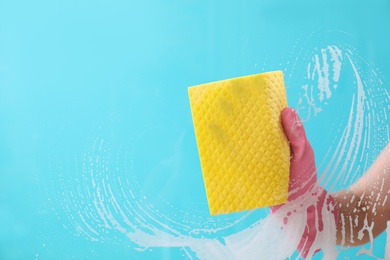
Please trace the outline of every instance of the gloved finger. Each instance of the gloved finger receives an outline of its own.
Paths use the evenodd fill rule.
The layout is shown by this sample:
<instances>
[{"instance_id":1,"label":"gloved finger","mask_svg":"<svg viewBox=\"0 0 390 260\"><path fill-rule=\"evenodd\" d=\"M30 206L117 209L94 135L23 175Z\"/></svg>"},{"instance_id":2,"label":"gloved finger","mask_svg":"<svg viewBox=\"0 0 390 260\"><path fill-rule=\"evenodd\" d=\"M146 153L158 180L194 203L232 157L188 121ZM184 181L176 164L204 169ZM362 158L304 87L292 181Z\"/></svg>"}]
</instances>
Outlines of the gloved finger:
<instances>
[{"instance_id":1,"label":"gloved finger","mask_svg":"<svg viewBox=\"0 0 390 260\"><path fill-rule=\"evenodd\" d=\"M313 245L316 236L317 230L316 225L317 217L315 214L316 210L316 206L315 205L311 205L307 210L307 217L306 224L307 230L306 228L306 233L302 238L303 240L303 237L306 241L302 244L298 246L298 250L303 258L306 258Z\"/></svg>"},{"instance_id":2,"label":"gloved finger","mask_svg":"<svg viewBox=\"0 0 390 260\"><path fill-rule=\"evenodd\" d=\"M288 107L283 109L281 114L282 118L282 123L287 139L289 140L292 152L292 157L301 157L307 148L310 145L306 137L305 131L302 123L299 117L294 109Z\"/></svg>"}]
</instances>

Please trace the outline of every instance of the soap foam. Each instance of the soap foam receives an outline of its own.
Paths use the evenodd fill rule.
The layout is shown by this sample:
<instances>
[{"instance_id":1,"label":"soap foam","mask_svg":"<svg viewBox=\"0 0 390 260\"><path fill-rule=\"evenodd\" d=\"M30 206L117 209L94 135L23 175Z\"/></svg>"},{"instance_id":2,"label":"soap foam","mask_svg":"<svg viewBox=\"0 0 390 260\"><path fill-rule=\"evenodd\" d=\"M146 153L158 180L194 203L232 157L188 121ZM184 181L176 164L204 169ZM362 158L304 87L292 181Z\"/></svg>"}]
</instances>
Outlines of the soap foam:
<instances>
[{"instance_id":1,"label":"soap foam","mask_svg":"<svg viewBox=\"0 0 390 260\"><path fill-rule=\"evenodd\" d=\"M68 219L62 219L64 227L75 235L92 241L118 243L126 237L130 245L140 251L158 247L174 247L181 248L183 257L205 259L284 259L298 256L295 251L305 227L306 212L304 208L315 204L315 198L305 196L300 202L303 206L291 204L280 209L274 216L268 215L252 222L249 226L241 225L260 211L251 211L235 220L226 221L222 218L214 219L206 216L201 212L190 212L176 207L166 202L164 206L172 213L161 211L142 192L142 187L137 179L137 173L132 171L133 151L113 150L109 142L109 136L100 136L98 131L83 154L76 157L74 163L78 178L68 174L72 166L63 162L58 169L59 178L53 181L48 196L54 212L59 215L64 211ZM330 130L336 137L334 143L329 149L326 157L320 165L323 170L319 181L332 191L335 183L340 182L347 186L354 182L373 160L385 143L389 141L389 122L383 118L387 117L389 100L389 94L384 88L377 70L370 70L363 75L359 67L364 61L351 50L342 46L331 45L320 49L308 62L306 83L302 85L298 109L306 121L313 120L328 108L328 104L341 88L339 81L345 70L353 72L355 91L350 98L351 102L346 122L338 128ZM324 259L335 259L338 253L335 246L335 225L333 215L323 208L324 230L315 238L313 249L309 254L309 259L314 253L314 248L322 248ZM344 225L352 225L354 220L341 217ZM372 226L368 223L360 232L372 232ZM373 255L373 247L359 253ZM288 212L295 212L288 217L288 224L284 225L284 218ZM369 150L372 156L365 155ZM343 237L344 241L351 238Z\"/></svg>"}]
</instances>

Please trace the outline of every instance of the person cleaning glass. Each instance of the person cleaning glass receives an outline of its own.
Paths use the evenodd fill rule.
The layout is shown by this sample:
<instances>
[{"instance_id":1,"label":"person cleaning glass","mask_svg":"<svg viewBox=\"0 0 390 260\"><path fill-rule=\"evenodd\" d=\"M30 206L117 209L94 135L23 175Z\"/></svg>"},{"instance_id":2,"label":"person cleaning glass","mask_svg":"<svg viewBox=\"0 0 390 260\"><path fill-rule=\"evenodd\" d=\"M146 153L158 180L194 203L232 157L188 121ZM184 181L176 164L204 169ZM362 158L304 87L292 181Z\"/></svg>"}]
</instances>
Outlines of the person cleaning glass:
<instances>
[{"instance_id":1,"label":"person cleaning glass","mask_svg":"<svg viewBox=\"0 0 390 260\"><path fill-rule=\"evenodd\" d=\"M336 244L344 246L359 246L371 241L386 229L387 222L390 218L390 202L388 198L390 191L390 143L388 143L379 156L363 176L347 189L331 193L319 186L317 180L317 172L314 157L314 152L306 136L304 127L295 110L291 108L284 108L281 114L281 118L284 131L289 142L291 151L289 191L288 203L271 207L271 213L277 215L284 208L289 208L282 217L284 225L288 224L289 217L297 210L306 211L306 224L297 249L303 258L314 254L321 249L316 247L315 241L318 235L323 230L324 212L333 215L336 231ZM299 203L306 197L311 198L313 203ZM368 230L371 232L363 232Z\"/></svg>"}]
</instances>

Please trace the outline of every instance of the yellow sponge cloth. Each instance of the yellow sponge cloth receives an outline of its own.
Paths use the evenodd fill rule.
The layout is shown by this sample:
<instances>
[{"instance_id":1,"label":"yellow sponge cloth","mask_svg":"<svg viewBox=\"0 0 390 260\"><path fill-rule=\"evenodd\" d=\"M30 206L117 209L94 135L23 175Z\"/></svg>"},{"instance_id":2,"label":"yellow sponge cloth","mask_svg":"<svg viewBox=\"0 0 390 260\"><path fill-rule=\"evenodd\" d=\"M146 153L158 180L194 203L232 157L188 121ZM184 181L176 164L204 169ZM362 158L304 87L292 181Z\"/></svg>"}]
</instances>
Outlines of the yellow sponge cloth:
<instances>
[{"instance_id":1,"label":"yellow sponge cloth","mask_svg":"<svg viewBox=\"0 0 390 260\"><path fill-rule=\"evenodd\" d=\"M290 149L281 124L281 111L287 104L282 71L276 71L215 82L192 87L188 89L193 120L208 202L211 215L235 212L280 204L286 202L288 194L289 171Z\"/></svg>"}]
</instances>

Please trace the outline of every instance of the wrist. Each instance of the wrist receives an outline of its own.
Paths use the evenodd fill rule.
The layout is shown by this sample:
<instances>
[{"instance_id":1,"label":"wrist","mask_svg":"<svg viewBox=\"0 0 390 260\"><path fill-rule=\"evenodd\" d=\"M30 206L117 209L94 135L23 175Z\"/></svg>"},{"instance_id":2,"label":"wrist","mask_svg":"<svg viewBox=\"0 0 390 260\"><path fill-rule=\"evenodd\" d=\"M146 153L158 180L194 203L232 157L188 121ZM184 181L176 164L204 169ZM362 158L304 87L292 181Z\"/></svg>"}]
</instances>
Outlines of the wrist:
<instances>
[{"instance_id":1,"label":"wrist","mask_svg":"<svg viewBox=\"0 0 390 260\"><path fill-rule=\"evenodd\" d=\"M286 232L286 235L291 236L292 239L297 236L297 229L293 226L297 226L298 222L302 222L302 220L306 222L298 231L301 238L300 239L299 244L297 240L297 249L302 257L305 258L309 255L313 255L322 248L333 243L328 240L332 239L336 240L336 226L338 222L339 212L335 198L323 188L316 184L299 196L285 204L271 207L271 213L279 220L282 227Z\"/></svg>"}]
</instances>

